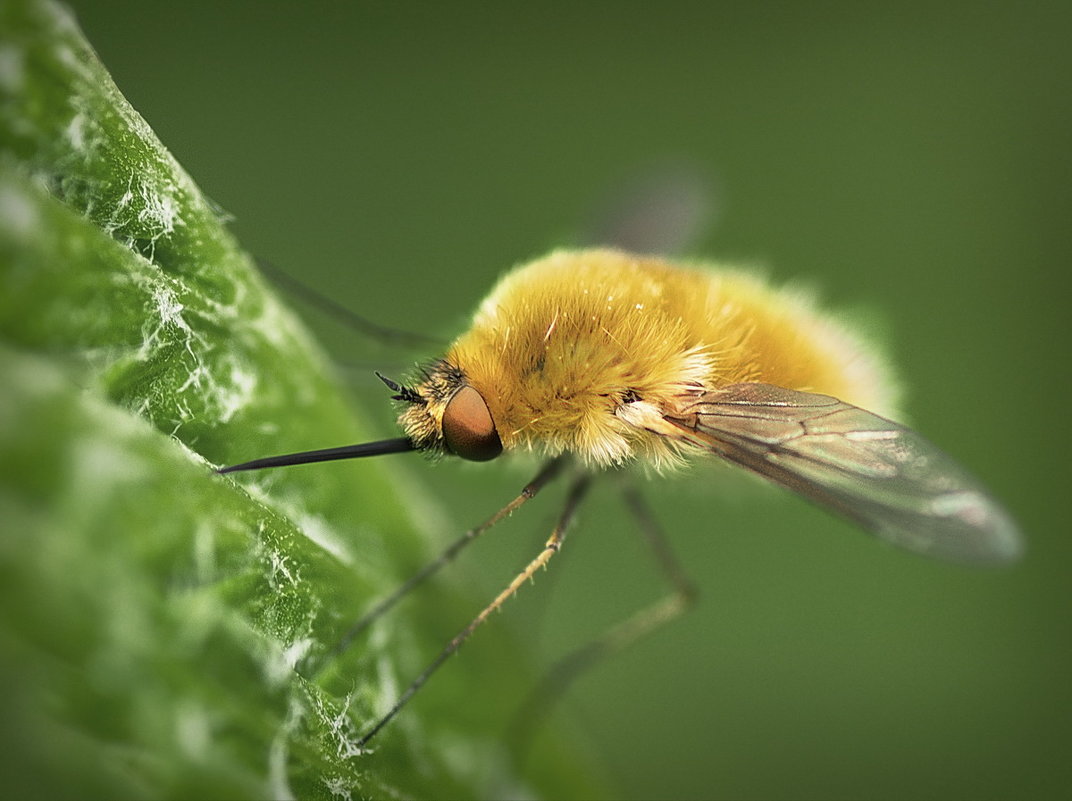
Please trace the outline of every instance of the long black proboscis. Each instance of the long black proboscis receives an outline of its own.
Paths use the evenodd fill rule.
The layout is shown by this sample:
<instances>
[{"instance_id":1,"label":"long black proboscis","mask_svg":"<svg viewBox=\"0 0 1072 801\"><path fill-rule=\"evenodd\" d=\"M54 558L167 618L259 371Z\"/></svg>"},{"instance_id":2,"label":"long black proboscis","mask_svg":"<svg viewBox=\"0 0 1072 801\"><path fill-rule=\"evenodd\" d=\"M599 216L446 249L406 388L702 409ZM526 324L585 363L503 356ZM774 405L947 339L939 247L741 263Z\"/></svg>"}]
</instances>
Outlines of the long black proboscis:
<instances>
[{"instance_id":1,"label":"long black proboscis","mask_svg":"<svg viewBox=\"0 0 1072 801\"><path fill-rule=\"evenodd\" d=\"M417 449L411 439L399 438L345 446L266 457L219 469L216 473L223 474L235 472L335 460L355 458L411 451Z\"/></svg>"}]
</instances>

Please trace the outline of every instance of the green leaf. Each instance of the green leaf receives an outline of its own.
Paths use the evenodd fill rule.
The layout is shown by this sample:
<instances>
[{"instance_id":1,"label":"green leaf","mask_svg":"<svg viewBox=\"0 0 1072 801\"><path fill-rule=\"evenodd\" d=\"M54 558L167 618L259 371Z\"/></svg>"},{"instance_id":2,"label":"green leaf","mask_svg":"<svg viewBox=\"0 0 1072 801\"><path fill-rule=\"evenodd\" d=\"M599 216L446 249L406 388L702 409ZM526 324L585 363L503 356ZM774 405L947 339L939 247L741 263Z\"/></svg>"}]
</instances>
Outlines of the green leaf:
<instances>
[{"instance_id":1,"label":"green leaf","mask_svg":"<svg viewBox=\"0 0 1072 801\"><path fill-rule=\"evenodd\" d=\"M371 439L310 336L266 286L207 200L119 92L64 8L45 2L0 3L0 452L0 676L5 714L0 733L0 782L21 798L311 798L583 793L590 785L577 761L563 751L527 787L511 757L494 741L505 718L495 702L518 692L521 659L500 632L504 653L451 675L458 706L412 704L367 755L357 753L354 742L442 643L441 612L406 605L375 625L369 637L336 659L328 654L360 612L392 589L432 551L431 538L413 515L430 503L397 460L269 472L231 481L210 468L256 456ZM436 586L439 604L454 612L456 595Z\"/></svg>"}]
</instances>

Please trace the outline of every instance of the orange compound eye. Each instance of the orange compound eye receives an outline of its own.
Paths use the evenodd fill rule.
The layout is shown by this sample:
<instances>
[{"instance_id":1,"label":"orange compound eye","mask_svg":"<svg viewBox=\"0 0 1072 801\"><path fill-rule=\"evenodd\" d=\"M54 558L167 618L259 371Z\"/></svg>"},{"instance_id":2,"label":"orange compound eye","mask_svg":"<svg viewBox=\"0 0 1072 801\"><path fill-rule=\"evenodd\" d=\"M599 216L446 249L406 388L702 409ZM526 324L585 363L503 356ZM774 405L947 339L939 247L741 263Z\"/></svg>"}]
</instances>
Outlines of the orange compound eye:
<instances>
[{"instance_id":1,"label":"orange compound eye","mask_svg":"<svg viewBox=\"0 0 1072 801\"><path fill-rule=\"evenodd\" d=\"M500 455L503 449L502 444L487 406L479 392L470 386L462 386L448 402L442 416L442 431L446 446L450 452L465 459L475 461L487 461Z\"/></svg>"}]
</instances>

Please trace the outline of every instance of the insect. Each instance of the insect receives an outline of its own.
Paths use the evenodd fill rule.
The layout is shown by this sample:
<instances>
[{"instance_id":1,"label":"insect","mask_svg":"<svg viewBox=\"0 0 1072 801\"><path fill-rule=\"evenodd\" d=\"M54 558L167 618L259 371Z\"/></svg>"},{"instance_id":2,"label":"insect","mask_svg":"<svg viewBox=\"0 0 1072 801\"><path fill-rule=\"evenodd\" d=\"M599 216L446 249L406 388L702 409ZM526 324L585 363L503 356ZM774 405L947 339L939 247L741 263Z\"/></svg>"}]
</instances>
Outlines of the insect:
<instances>
[{"instance_id":1,"label":"insect","mask_svg":"<svg viewBox=\"0 0 1072 801\"><path fill-rule=\"evenodd\" d=\"M570 463L578 468L558 523L540 553L442 652L359 742L366 743L392 719L450 654L494 611L557 552L593 475L639 463L664 472L699 458L721 458L783 486L847 518L886 541L926 555L963 562L1006 562L1020 554L1022 538L1010 517L962 467L922 436L886 417L895 413L895 389L888 368L862 338L799 294L773 288L745 271L684 266L614 250L559 251L509 272L479 307L471 327L409 384L382 378L401 405L402 438L255 460L220 470L228 472L416 450L483 462L517 451L534 452L547 460L538 474L513 501L464 536L356 624L346 641L418 583L448 562L468 543L530 499ZM625 493L673 589L666 599L637 613L576 658L574 667L597 652L619 648L684 611L692 601L693 588L638 494Z\"/></svg>"}]
</instances>

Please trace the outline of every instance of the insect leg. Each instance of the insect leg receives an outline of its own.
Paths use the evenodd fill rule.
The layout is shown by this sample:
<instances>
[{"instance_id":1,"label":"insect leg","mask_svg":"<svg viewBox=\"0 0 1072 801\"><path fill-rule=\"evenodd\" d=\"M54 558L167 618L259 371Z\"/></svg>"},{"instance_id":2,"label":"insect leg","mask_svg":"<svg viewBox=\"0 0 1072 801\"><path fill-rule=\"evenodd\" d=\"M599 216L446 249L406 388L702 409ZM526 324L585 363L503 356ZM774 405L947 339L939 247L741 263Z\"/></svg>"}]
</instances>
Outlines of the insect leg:
<instances>
[{"instance_id":1,"label":"insect leg","mask_svg":"<svg viewBox=\"0 0 1072 801\"><path fill-rule=\"evenodd\" d=\"M503 519L509 516L526 502L536 496L540 490L560 473L566 457L558 457L545 463L538 473L522 490L516 497L479 525L467 531L388 596L379 601L351 626L331 651L326 654L321 665L322 669L348 648L354 639L391 608L402 598L454 559L466 546Z\"/></svg>"},{"instance_id":2,"label":"insect leg","mask_svg":"<svg viewBox=\"0 0 1072 801\"><path fill-rule=\"evenodd\" d=\"M279 286L317 309L370 339L391 346L436 346L441 347L445 344L439 339L422 334L382 325L374 322L354 312L320 291L313 288L292 276L265 259L257 258L256 262L261 271Z\"/></svg>"},{"instance_id":3,"label":"insect leg","mask_svg":"<svg viewBox=\"0 0 1072 801\"><path fill-rule=\"evenodd\" d=\"M409 686L401 695L391 709L365 734L357 742L357 747L362 747L393 719L404 706L446 660L455 653L476 629L481 624L542 567L546 566L551 557L558 551L565 539L567 528L590 485L590 475L585 474L574 481L559 519L543 549L510 583L506 588L445 646L441 652Z\"/></svg>"},{"instance_id":4,"label":"insect leg","mask_svg":"<svg viewBox=\"0 0 1072 801\"><path fill-rule=\"evenodd\" d=\"M675 590L670 597L680 599L684 611L695 602L697 592L695 586L686 574L681 564L671 548L668 540L644 499L633 484L628 482L622 485L623 497L627 507L639 524L641 532L648 541L665 577Z\"/></svg>"},{"instance_id":5,"label":"insect leg","mask_svg":"<svg viewBox=\"0 0 1072 801\"><path fill-rule=\"evenodd\" d=\"M555 663L516 714L509 737L517 753L524 754L531 737L542 719L578 677L602 660L622 650L690 609L696 601L697 593L695 586L687 576L650 509L634 485L627 482L622 487L624 501L649 545L662 573L673 588L669 594L634 613L593 640L579 647Z\"/></svg>"}]
</instances>

